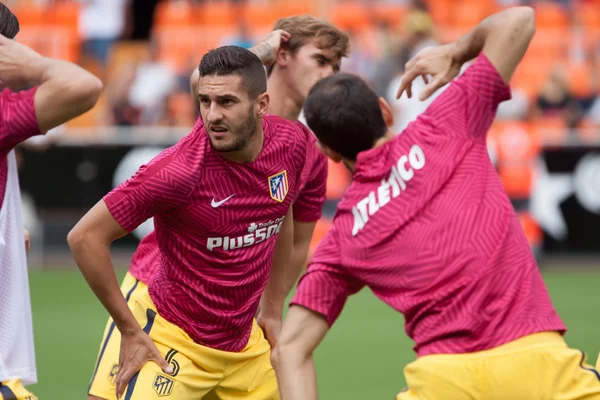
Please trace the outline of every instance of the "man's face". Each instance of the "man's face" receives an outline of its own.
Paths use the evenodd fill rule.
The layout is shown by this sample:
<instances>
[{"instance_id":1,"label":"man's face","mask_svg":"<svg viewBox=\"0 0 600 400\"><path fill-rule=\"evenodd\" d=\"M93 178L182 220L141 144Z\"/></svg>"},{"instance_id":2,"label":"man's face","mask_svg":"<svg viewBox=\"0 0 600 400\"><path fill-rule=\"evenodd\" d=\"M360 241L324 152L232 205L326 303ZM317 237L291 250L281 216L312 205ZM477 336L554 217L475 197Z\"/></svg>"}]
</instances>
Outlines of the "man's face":
<instances>
[{"instance_id":1,"label":"man's face","mask_svg":"<svg viewBox=\"0 0 600 400\"><path fill-rule=\"evenodd\" d=\"M302 100L306 99L311 88L317 81L333 74L339 71L341 63L341 59L334 56L330 50L317 48L313 43L307 43L298 49L297 53L292 55L288 67L289 78Z\"/></svg>"},{"instance_id":2,"label":"man's face","mask_svg":"<svg viewBox=\"0 0 600 400\"><path fill-rule=\"evenodd\" d=\"M201 115L206 127L212 148L219 152L229 152L243 150L255 133L257 125L257 118L255 117L256 99L250 99L247 91L242 85L242 77L238 75L212 75L199 78L198 95Z\"/></svg>"}]
</instances>

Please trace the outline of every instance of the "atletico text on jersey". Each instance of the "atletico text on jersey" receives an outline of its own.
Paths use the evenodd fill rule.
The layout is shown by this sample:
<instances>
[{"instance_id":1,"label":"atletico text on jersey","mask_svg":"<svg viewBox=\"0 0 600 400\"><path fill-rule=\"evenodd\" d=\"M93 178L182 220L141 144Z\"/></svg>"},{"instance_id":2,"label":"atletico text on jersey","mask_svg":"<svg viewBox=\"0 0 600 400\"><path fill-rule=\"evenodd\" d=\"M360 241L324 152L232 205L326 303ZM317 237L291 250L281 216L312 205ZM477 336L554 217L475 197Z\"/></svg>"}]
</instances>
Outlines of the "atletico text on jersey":
<instances>
[{"instance_id":1,"label":"atletico text on jersey","mask_svg":"<svg viewBox=\"0 0 600 400\"><path fill-rule=\"evenodd\" d=\"M328 162L326 156L317 148L317 140L313 133L302 123L297 122L297 126L303 131L307 142L306 162L300 178L300 184L297 191L298 195L293 201L293 216L295 221L306 222L316 222L321 217L323 205L326 199L326 191ZM156 233L153 231L142 239L133 255L130 266L130 273L141 282L149 283L161 263L161 255L156 238ZM269 222L260 224L264 226L249 226L248 234L244 235L241 240L244 244L256 241L256 235L260 241L265 229L264 235L272 236L272 230L277 229L277 225L272 228L265 227ZM229 248L230 240L225 241L221 238L213 238L211 248L217 245L221 246L225 245ZM210 204L219 207L223 201L228 202L229 197ZM257 229L263 229L257 234L252 235ZM197 124L202 124L200 117Z\"/></svg>"},{"instance_id":2,"label":"atletico text on jersey","mask_svg":"<svg viewBox=\"0 0 600 400\"><path fill-rule=\"evenodd\" d=\"M554 309L516 214L489 158L485 139L499 103L511 97L509 89L488 59L482 55L463 75L452 83L415 122L411 123L403 133L384 145L359 154L353 180L339 205L332 228L318 247L306 274L301 280L293 302L325 315L331 325L338 316L348 296L366 285L381 299L405 316L407 333L415 342L415 349L419 356L438 353L465 353L489 349L533 333L544 331L564 331L565 327Z\"/></svg>"},{"instance_id":3,"label":"atletico text on jersey","mask_svg":"<svg viewBox=\"0 0 600 400\"><path fill-rule=\"evenodd\" d=\"M199 344L225 351L241 351L246 345L261 294L268 277L277 234L297 192L306 160L308 143L304 132L297 125L279 117L269 115L262 120L265 138L262 151L255 161L243 164L227 161L211 148L203 123L197 124L192 133L141 168L136 175L107 195L104 199L112 215L126 230L131 231L150 217L154 217L156 239L161 256L161 265L149 285L149 292L161 316L183 329ZM274 188L274 177L281 177Z\"/></svg>"}]
</instances>

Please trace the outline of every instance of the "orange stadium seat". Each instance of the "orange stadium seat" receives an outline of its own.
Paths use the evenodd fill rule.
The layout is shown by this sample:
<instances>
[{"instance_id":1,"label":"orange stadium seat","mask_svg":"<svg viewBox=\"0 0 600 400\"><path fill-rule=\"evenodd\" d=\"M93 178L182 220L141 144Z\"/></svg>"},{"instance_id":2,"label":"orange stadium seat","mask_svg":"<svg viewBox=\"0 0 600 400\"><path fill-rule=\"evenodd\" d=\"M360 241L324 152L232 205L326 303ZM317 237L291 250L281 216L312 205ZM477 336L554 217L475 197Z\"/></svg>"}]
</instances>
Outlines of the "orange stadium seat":
<instances>
[{"instance_id":1,"label":"orange stadium seat","mask_svg":"<svg viewBox=\"0 0 600 400\"><path fill-rule=\"evenodd\" d=\"M452 21L452 9L454 0L429 0L425 3L427 3L429 12L436 25L446 27L450 25Z\"/></svg>"},{"instance_id":2,"label":"orange stadium seat","mask_svg":"<svg viewBox=\"0 0 600 400\"><path fill-rule=\"evenodd\" d=\"M189 93L185 92L179 92L171 95L168 99L169 114L173 117L175 125L185 127L193 126L196 120L196 111L193 102Z\"/></svg>"},{"instance_id":3,"label":"orange stadium seat","mask_svg":"<svg viewBox=\"0 0 600 400\"><path fill-rule=\"evenodd\" d=\"M517 68L511 80L511 86L521 89L531 100L535 100L542 87L549 77L551 72L551 69L549 65L542 62L538 62L527 55L523 61Z\"/></svg>"},{"instance_id":4,"label":"orange stadium seat","mask_svg":"<svg viewBox=\"0 0 600 400\"><path fill-rule=\"evenodd\" d=\"M548 3L544 2L535 4L534 7L536 14L536 27L539 29L549 28L550 29L566 29L569 25L569 16L567 11L560 4L552 2Z\"/></svg>"},{"instance_id":5,"label":"orange stadium seat","mask_svg":"<svg viewBox=\"0 0 600 400\"><path fill-rule=\"evenodd\" d=\"M188 26L194 24L192 6L187 2L178 2L164 1L158 3L155 13L155 24L157 27L168 26Z\"/></svg>"},{"instance_id":6,"label":"orange stadium seat","mask_svg":"<svg viewBox=\"0 0 600 400\"><path fill-rule=\"evenodd\" d=\"M279 15L278 12L278 8L264 3L255 3L249 2L244 5L243 12L243 17L245 21L248 25L261 26L273 26Z\"/></svg>"},{"instance_id":7,"label":"orange stadium seat","mask_svg":"<svg viewBox=\"0 0 600 400\"><path fill-rule=\"evenodd\" d=\"M310 260L316 248L321 241L330 229L332 224L332 220L324 216L316 223L316 224L309 248L308 260Z\"/></svg>"},{"instance_id":8,"label":"orange stadium seat","mask_svg":"<svg viewBox=\"0 0 600 400\"><path fill-rule=\"evenodd\" d=\"M579 97L585 97L594 95L593 76L593 67L588 63L569 63L567 66L567 71L566 76L568 80L569 89L571 93Z\"/></svg>"},{"instance_id":9,"label":"orange stadium seat","mask_svg":"<svg viewBox=\"0 0 600 400\"><path fill-rule=\"evenodd\" d=\"M241 17L241 10L233 6L230 2L224 1L211 1L195 7L195 19L200 26L211 27L217 26L222 27L227 27L232 31Z\"/></svg>"},{"instance_id":10,"label":"orange stadium seat","mask_svg":"<svg viewBox=\"0 0 600 400\"><path fill-rule=\"evenodd\" d=\"M47 13L53 13L53 22L58 25L69 28L70 29L77 30L79 14L80 10L79 4L75 3L65 2L60 2L52 6L51 10Z\"/></svg>"},{"instance_id":11,"label":"orange stadium seat","mask_svg":"<svg viewBox=\"0 0 600 400\"><path fill-rule=\"evenodd\" d=\"M498 169L498 174L509 197L514 198L522 199L530 197L533 180L532 162L523 162L521 163L516 163L504 165L500 165Z\"/></svg>"},{"instance_id":12,"label":"orange stadium seat","mask_svg":"<svg viewBox=\"0 0 600 400\"><path fill-rule=\"evenodd\" d=\"M540 227L536 221L529 212L519 212L518 215L519 221L529 242L530 245L536 247L542 244L543 237L543 233Z\"/></svg>"},{"instance_id":13,"label":"orange stadium seat","mask_svg":"<svg viewBox=\"0 0 600 400\"><path fill-rule=\"evenodd\" d=\"M21 26L35 26L42 25L46 24L50 22L46 13L46 8L35 4L25 5L20 4L14 7L11 7L11 10L17 17Z\"/></svg>"},{"instance_id":14,"label":"orange stadium seat","mask_svg":"<svg viewBox=\"0 0 600 400\"><path fill-rule=\"evenodd\" d=\"M450 23L454 28L464 32L465 33L474 28L482 19L495 12L497 8L494 4L484 0L464 0L453 2L451 13Z\"/></svg>"},{"instance_id":15,"label":"orange stadium seat","mask_svg":"<svg viewBox=\"0 0 600 400\"><path fill-rule=\"evenodd\" d=\"M290 16L295 15L305 15L303 14L317 15L318 11L316 6L318 1L291 1L281 0L276 6L278 18Z\"/></svg>"},{"instance_id":16,"label":"orange stadium seat","mask_svg":"<svg viewBox=\"0 0 600 400\"><path fill-rule=\"evenodd\" d=\"M353 1L349 1L345 2L342 2L332 5L330 19L335 25L342 29L350 29L359 30L364 28L370 24L370 22L366 7L362 3Z\"/></svg>"},{"instance_id":17,"label":"orange stadium seat","mask_svg":"<svg viewBox=\"0 0 600 400\"><path fill-rule=\"evenodd\" d=\"M408 12L407 8L403 5L399 5L383 3L377 2L371 9L372 14L377 20L385 22L391 26L399 25L404 19Z\"/></svg>"},{"instance_id":18,"label":"orange stadium seat","mask_svg":"<svg viewBox=\"0 0 600 400\"><path fill-rule=\"evenodd\" d=\"M536 134L543 143L551 145L561 145L566 142L568 135L568 131L564 117L560 115L552 116L544 116L534 119L534 127Z\"/></svg>"}]
</instances>

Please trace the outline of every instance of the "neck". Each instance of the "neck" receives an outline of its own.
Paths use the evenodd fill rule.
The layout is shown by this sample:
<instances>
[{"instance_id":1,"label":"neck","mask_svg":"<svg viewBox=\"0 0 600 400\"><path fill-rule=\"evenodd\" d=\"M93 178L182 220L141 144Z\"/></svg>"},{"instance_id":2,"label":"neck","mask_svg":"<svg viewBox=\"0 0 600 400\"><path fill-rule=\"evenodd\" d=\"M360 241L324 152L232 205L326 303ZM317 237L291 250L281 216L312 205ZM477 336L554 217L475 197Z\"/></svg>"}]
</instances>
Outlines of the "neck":
<instances>
[{"instance_id":1,"label":"neck","mask_svg":"<svg viewBox=\"0 0 600 400\"><path fill-rule=\"evenodd\" d=\"M396 135L392 131L388 129L388 130L384 136L377 140L374 144L371 149L373 149L382 146L393 139ZM346 158L342 158L343 163L351 173L354 173L356 169L356 165L357 161L355 160L351 160Z\"/></svg>"},{"instance_id":2,"label":"neck","mask_svg":"<svg viewBox=\"0 0 600 400\"><path fill-rule=\"evenodd\" d=\"M268 110L270 114L273 114L294 122L298 120L303 104L303 99L298 99L297 94L293 93L289 85L282 76L275 71L274 70L267 82L268 92L270 100Z\"/></svg>"},{"instance_id":3,"label":"neck","mask_svg":"<svg viewBox=\"0 0 600 400\"><path fill-rule=\"evenodd\" d=\"M240 163L247 163L255 161L261 153L264 142L264 134L262 122L262 118L257 121L257 127L254 134L243 149L237 151L225 152L220 152L221 157L229 161Z\"/></svg>"}]
</instances>

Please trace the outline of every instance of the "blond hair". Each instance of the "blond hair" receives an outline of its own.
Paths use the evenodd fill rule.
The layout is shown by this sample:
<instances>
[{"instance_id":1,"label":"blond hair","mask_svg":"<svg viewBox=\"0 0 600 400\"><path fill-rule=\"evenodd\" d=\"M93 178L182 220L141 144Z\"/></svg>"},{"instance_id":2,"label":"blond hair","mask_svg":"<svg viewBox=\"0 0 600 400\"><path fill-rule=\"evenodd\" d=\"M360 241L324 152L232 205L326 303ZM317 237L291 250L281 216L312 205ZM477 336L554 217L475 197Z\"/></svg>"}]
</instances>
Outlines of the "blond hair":
<instances>
[{"instance_id":1,"label":"blond hair","mask_svg":"<svg viewBox=\"0 0 600 400\"><path fill-rule=\"evenodd\" d=\"M350 51L349 35L341 31L329 22L309 15L296 15L279 19L275 25L274 30L279 29L286 30L290 35L290 39L284 46L294 54L304 45L311 41L318 49L331 51L336 58L347 57ZM267 69L268 74L272 73L273 65Z\"/></svg>"}]
</instances>

